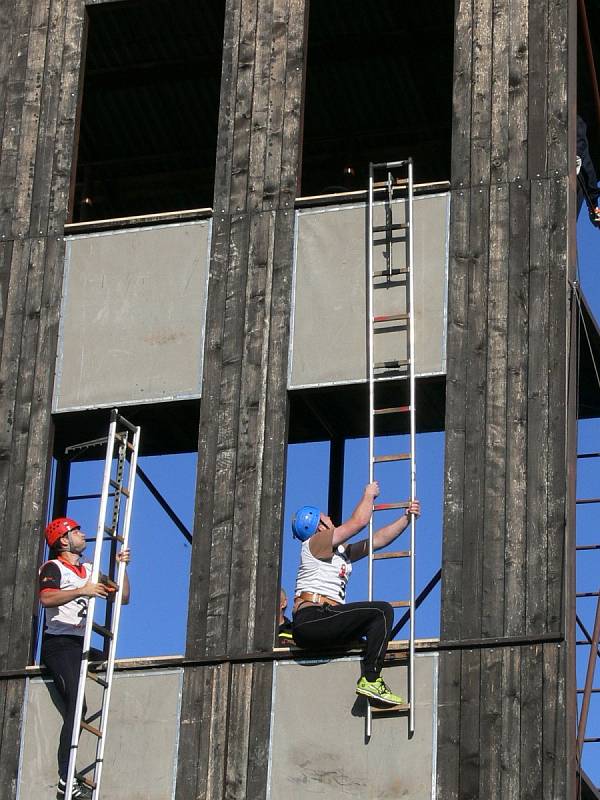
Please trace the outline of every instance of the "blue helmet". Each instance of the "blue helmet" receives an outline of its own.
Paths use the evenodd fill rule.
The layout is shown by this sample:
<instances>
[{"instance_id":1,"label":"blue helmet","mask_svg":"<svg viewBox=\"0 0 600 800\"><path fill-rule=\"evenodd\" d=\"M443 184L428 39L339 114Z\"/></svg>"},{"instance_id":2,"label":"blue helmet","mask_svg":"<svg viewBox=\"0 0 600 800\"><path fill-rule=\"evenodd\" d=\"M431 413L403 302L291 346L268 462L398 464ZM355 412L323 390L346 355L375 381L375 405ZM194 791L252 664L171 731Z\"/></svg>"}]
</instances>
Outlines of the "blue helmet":
<instances>
[{"instance_id":1,"label":"blue helmet","mask_svg":"<svg viewBox=\"0 0 600 800\"><path fill-rule=\"evenodd\" d=\"M292 519L292 528L293 536L303 542L312 536L317 530L320 519L320 510L313 506L304 506L297 510Z\"/></svg>"}]
</instances>

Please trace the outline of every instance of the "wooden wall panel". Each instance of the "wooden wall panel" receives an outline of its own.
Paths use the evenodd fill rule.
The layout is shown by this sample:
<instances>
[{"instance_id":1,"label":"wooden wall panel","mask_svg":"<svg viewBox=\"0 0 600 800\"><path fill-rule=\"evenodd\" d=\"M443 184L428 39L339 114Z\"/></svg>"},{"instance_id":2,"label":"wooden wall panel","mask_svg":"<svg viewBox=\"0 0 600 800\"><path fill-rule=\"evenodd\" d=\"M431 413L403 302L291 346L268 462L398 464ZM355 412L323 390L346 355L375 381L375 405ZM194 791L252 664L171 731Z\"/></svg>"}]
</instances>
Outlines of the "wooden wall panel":
<instances>
[{"instance_id":1,"label":"wooden wall panel","mask_svg":"<svg viewBox=\"0 0 600 800\"><path fill-rule=\"evenodd\" d=\"M9 0L0 9L0 191L0 464L0 647L0 670L23 669L30 661L41 531L45 517L51 434L51 406L64 252L63 229L66 218L78 90L84 13L83 0ZM3 705L0 780L7 797L15 797L24 681L2 681Z\"/></svg>"},{"instance_id":2,"label":"wooden wall panel","mask_svg":"<svg viewBox=\"0 0 600 800\"><path fill-rule=\"evenodd\" d=\"M567 797L568 774L574 769L571 744L574 695L567 683L566 633L568 625L568 601L574 589L564 563L569 564L573 533L566 523L571 501L567 476L574 445L567 402L568 357L569 245L574 232L573 185L573 5L569 0L458 0L456 20L447 378L445 515L442 588L442 638L457 641L455 652L441 654L438 760L438 797L472 798L486 794L504 798Z\"/></svg>"},{"instance_id":3,"label":"wooden wall panel","mask_svg":"<svg viewBox=\"0 0 600 800\"><path fill-rule=\"evenodd\" d=\"M226 14L213 229L200 424L197 499L189 601L187 658L209 657L221 662L228 678L211 683L212 705L206 700L207 682L188 670L184 679L184 701L196 702L202 710L202 725L187 718L181 722L177 799L264 797L266 792L272 673L271 665L244 663L245 654L273 649L279 580L280 538L287 435L287 373L294 221L293 204L297 184L304 53L305 0L228 0Z\"/></svg>"}]
</instances>

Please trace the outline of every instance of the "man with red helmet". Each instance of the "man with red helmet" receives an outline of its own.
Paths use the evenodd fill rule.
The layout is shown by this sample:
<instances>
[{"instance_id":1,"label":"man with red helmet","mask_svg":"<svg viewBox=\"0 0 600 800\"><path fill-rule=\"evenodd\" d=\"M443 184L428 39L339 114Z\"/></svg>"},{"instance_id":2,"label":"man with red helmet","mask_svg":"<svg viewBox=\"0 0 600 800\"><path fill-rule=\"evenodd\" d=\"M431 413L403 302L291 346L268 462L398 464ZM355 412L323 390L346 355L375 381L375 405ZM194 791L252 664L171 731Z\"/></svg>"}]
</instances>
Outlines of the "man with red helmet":
<instances>
[{"instance_id":1,"label":"man with red helmet","mask_svg":"<svg viewBox=\"0 0 600 800\"><path fill-rule=\"evenodd\" d=\"M39 572L39 600L45 611L45 621L41 652L41 662L48 668L56 687L64 702L64 721L59 741L58 758L59 779L57 797L65 796L66 783L84 635L89 598L94 596L107 598L112 590L105 582L93 583L90 579L92 564L80 562L86 543L85 536L76 520L62 516L49 523L45 531L45 537L50 550L50 559L43 564ZM91 796L89 788L76 779L72 793L72 798L85 798ZM129 602L130 586L125 572L122 601L125 605ZM118 560L128 564L130 560L130 552L123 548L117 556Z\"/></svg>"}]
</instances>

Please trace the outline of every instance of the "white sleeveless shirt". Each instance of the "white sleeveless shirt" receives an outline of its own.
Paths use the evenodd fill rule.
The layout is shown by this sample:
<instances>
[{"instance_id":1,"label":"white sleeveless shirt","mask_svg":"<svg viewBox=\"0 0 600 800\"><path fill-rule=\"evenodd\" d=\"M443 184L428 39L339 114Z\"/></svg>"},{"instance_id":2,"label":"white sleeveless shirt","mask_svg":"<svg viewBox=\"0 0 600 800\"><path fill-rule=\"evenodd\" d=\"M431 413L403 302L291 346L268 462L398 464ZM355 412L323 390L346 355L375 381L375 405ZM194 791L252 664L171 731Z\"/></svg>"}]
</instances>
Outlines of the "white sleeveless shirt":
<instances>
[{"instance_id":1,"label":"white sleeveless shirt","mask_svg":"<svg viewBox=\"0 0 600 800\"><path fill-rule=\"evenodd\" d=\"M45 608L45 633L51 635L67 635L84 636L85 628L89 598L85 597L79 597L60 606ZM89 580L92 570L92 564L86 563L76 566L70 565L59 559L52 559L41 566L39 573L40 594L49 589L69 590L81 588Z\"/></svg>"},{"instance_id":2,"label":"white sleeveless shirt","mask_svg":"<svg viewBox=\"0 0 600 800\"><path fill-rule=\"evenodd\" d=\"M296 581L295 598L303 592L317 593L325 596L342 604L345 603L346 588L352 569L352 564L344 546L340 545L335 549L330 560L322 560L317 558L311 553L309 545L310 540L306 540L301 546L301 559Z\"/></svg>"}]
</instances>

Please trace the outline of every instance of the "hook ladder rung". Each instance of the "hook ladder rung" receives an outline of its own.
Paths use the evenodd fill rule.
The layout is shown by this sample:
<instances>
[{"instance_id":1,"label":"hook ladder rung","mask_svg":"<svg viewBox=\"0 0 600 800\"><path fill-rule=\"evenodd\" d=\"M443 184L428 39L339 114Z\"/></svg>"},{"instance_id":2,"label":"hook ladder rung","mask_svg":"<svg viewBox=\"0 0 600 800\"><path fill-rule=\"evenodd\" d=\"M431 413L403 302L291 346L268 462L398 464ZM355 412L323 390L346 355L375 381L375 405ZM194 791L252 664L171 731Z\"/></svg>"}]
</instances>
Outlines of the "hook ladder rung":
<instances>
[{"instance_id":1,"label":"hook ladder rung","mask_svg":"<svg viewBox=\"0 0 600 800\"><path fill-rule=\"evenodd\" d=\"M398 360L393 360L378 362L374 363L374 368L378 370L383 369L396 369L409 366L411 364L410 359L396 359Z\"/></svg>"},{"instance_id":2,"label":"hook ladder rung","mask_svg":"<svg viewBox=\"0 0 600 800\"><path fill-rule=\"evenodd\" d=\"M402 453L400 454L394 454L375 456L373 460L374 463L394 462L410 460L412 454L408 453Z\"/></svg>"},{"instance_id":3,"label":"hook ladder rung","mask_svg":"<svg viewBox=\"0 0 600 800\"><path fill-rule=\"evenodd\" d=\"M403 600L401 601L390 601L390 605L394 608L401 608L410 607L412 603L408 600Z\"/></svg>"},{"instance_id":4,"label":"hook ladder rung","mask_svg":"<svg viewBox=\"0 0 600 800\"><path fill-rule=\"evenodd\" d=\"M409 505L409 501L400 501L402 502L383 503L375 504L372 509L376 512L397 509L406 509Z\"/></svg>"},{"instance_id":5,"label":"hook ladder rung","mask_svg":"<svg viewBox=\"0 0 600 800\"><path fill-rule=\"evenodd\" d=\"M82 720L80 724L81 729L85 730L98 738L102 738L103 732L99 729Z\"/></svg>"},{"instance_id":6,"label":"hook ladder rung","mask_svg":"<svg viewBox=\"0 0 600 800\"><path fill-rule=\"evenodd\" d=\"M122 434L116 434L115 438L120 442L126 446L128 450L133 451L134 451L134 445L130 442L128 438Z\"/></svg>"},{"instance_id":7,"label":"hook ladder rung","mask_svg":"<svg viewBox=\"0 0 600 800\"><path fill-rule=\"evenodd\" d=\"M129 499L130 494L129 489L128 489L112 479L110 481L110 485L117 490L124 496Z\"/></svg>"},{"instance_id":8,"label":"hook ladder rung","mask_svg":"<svg viewBox=\"0 0 600 800\"><path fill-rule=\"evenodd\" d=\"M373 233L384 233L389 231L400 230L406 230L410 227L409 223L396 223L389 225L373 226Z\"/></svg>"},{"instance_id":9,"label":"hook ladder rung","mask_svg":"<svg viewBox=\"0 0 600 800\"><path fill-rule=\"evenodd\" d=\"M393 268L389 270L378 270L373 272L373 278L377 278L386 277L386 278L403 275L410 275L410 268Z\"/></svg>"},{"instance_id":10,"label":"hook ladder rung","mask_svg":"<svg viewBox=\"0 0 600 800\"><path fill-rule=\"evenodd\" d=\"M88 672L87 677L91 680L100 685L104 688L108 688L109 685L108 682L91 672Z\"/></svg>"},{"instance_id":11,"label":"hook ladder rung","mask_svg":"<svg viewBox=\"0 0 600 800\"><path fill-rule=\"evenodd\" d=\"M406 704L401 704L386 706L376 706L373 704L371 704L371 713L378 715L400 713L405 713L410 710L410 706L407 702Z\"/></svg>"},{"instance_id":12,"label":"hook ladder rung","mask_svg":"<svg viewBox=\"0 0 600 800\"><path fill-rule=\"evenodd\" d=\"M392 188L399 188L408 186L408 179L398 178L391 183ZM390 185L388 181L373 182L373 188L388 188ZM382 166L380 165L373 165L376 166Z\"/></svg>"},{"instance_id":13,"label":"hook ladder rung","mask_svg":"<svg viewBox=\"0 0 600 800\"><path fill-rule=\"evenodd\" d=\"M92 626L93 631L98 634L108 639L113 639L113 633L109 629L94 622Z\"/></svg>"},{"instance_id":14,"label":"hook ladder rung","mask_svg":"<svg viewBox=\"0 0 600 800\"><path fill-rule=\"evenodd\" d=\"M96 783L88 778L84 774L80 772L81 773L77 773L77 779L82 783L83 783L91 789L95 789L97 785ZM96 763L98 762L94 762L94 764Z\"/></svg>"},{"instance_id":15,"label":"hook ladder rung","mask_svg":"<svg viewBox=\"0 0 600 800\"><path fill-rule=\"evenodd\" d=\"M372 556L374 560L380 560L401 558L405 558L410 557L412 551L393 551L391 552L376 553Z\"/></svg>"},{"instance_id":16,"label":"hook ladder rung","mask_svg":"<svg viewBox=\"0 0 600 800\"><path fill-rule=\"evenodd\" d=\"M114 539L122 543L124 542L124 538L120 535L116 533L115 529L111 527L105 526L104 531L109 538Z\"/></svg>"},{"instance_id":17,"label":"hook ladder rung","mask_svg":"<svg viewBox=\"0 0 600 800\"><path fill-rule=\"evenodd\" d=\"M395 313L375 316L373 319L373 323L381 323L395 321L408 321L410 318L410 314L404 312L400 313Z\"/></svg>"},{"instance_id":18,"label":"hook ladder rung","mask_svg":"<svg viewBox=\"0 0 600 800\"><path fill-rule=\"evenodd\" d=\"M374 415L380 415L395 414L406 413L410 411L410 406L406 405L407 406L390 407L386 408L376 409L373 411Z\"/></svg>"},{"instance_id":19,"label":"hook ladder rung","mask_svg":"<svg viewBox=\"0 0 600 800\"><path fill-rule=\"evenodd\" d=\"M373 246L379 246L393 244L401 244L405 242L405 237L399 236L392 236L381 239L373 240Z\"/></svg>"}]
</instances>

